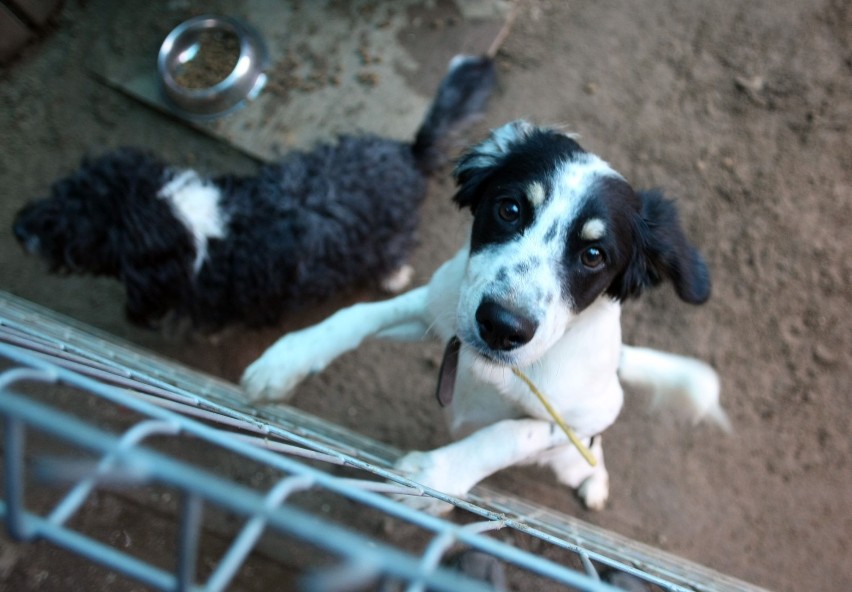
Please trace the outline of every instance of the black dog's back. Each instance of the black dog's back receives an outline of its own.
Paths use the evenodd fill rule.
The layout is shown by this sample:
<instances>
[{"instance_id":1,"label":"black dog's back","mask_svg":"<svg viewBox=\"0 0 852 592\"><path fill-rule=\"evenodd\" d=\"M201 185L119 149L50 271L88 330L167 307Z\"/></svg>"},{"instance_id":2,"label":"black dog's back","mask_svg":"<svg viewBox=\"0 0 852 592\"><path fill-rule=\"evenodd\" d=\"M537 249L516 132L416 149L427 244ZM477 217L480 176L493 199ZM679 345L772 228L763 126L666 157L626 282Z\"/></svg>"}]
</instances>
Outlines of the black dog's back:
<instances>
[{"instance_id":1,"label":"black dog's back","mask_svg":"<svg viewBox=\"0 0 852 592\"><path fill-rule=\"evenodd\" d=\"M427 175L441 165L449 136L483 110L496 81L493 60L476 56L455 57L412 144L369 135L345 136L307 152L293 152L278 163L264 167L255 179L220 177L214 182L224 189L221 206L229 227L227 239L211 241L208 247L209 257L196 280L196 296L185 304L187 313L196 324L222 325L239 320L253 326L275 323L283 313L327 299L353 286L377 286L405 265L415 245L421 203L426 194Z\"/></svg>"},{"instance_id":2,"label":"black dog's back","mask_svg":"<svg viewBox=\"0 0 852 592\"><path fill-rule=\"evenodd\" d=\"M196 279L196 295L186 311L197 324L221 325L239 320L253 326L276 322L282 313L324 300L354 286L375 286L404 265L413 249L420 205L426 193L426 180L412 155L409 144L372 136L342 137L336 144L288 155L283 161L264 167L256 178L219 177L214 182L223 189L222 212L229 225L227 239L211 241L208 247L209 256Z\"/></svg>"}]
</instances>

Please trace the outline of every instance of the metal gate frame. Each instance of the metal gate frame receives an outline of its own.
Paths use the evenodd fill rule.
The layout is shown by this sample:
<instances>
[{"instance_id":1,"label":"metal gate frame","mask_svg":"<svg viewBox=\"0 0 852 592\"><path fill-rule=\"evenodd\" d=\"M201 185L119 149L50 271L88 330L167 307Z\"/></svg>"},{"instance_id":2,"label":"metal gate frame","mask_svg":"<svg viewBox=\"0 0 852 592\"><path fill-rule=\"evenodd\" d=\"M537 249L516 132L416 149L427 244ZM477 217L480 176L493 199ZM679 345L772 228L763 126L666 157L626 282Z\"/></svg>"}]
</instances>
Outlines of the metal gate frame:
<instances>
[{"instance_id":1,"label":"metal gate frame","mask_svg":"<svg viewBox=\"0 0 852 592\"><path fill-rule=\"evenodd\" d=\"M0 291L0 355L11 367L0 374L0 415L3 419L4 490L0 510L10 536L23 542L43 539L161 590L225 590L266 529L321 548L340 559L335 566L307 574L303 580L305 590L351 590L356 582L368 585L384 576L407 584L407 590L486 590L490 587L440 566L441 557L454 545L476 550L580 592L611 592L617 589L599 580L598 567L619 570L670 592L758 591L762 589L544 507L478 485L464 501L430 489L397 474L391 468L400 451L285 405L259 410L249 406L236 386L144 351L84 325ZM161 482L180 491L176 569L167 571L73 529L68 522L100 485L117 482L129 487ZM305 490L324 490L417 527L432 539L418 556L288 504L288 495ZM286 476L263 493L146 447L145 440L153 436L189 436L282 472ZM18 386L32 381L59 384L89 393L110 404L135 411L143 418L119 435L111 433L15 392ZM200 583L195 568L204 506L217 506L246 521L211 575ZM98 455L97 463L24 461L27 430L37 430ZM488 530L512 529L552 545L579 560L582 570L568 567L487 536ZM446 501L481 518L478 522L462 525L417 511L392 499L388 494L427 495ZM30 473L43 487L58 481L74 484L52 510L43 514L28 510L24 486ZM302 462L300 458L325 466L344 465L363 473L364 479L343 478Z\"/></svg>"}]
</instances>

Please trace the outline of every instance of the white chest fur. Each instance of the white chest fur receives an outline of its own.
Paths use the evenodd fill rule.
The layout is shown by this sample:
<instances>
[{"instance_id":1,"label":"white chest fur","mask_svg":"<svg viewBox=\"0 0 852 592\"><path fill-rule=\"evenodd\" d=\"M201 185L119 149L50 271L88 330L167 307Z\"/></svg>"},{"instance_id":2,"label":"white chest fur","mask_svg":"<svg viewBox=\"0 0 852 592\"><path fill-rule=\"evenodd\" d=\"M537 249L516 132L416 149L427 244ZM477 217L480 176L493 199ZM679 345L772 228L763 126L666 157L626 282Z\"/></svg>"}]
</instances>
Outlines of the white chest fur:
<instances>
[{"instance_id":1,"label":"white chest fur","mask_svg":"<svg viewBox=\"0 0 852 592\"><path fill-rule=\"evenodd\" d=\"M202 179L195 171L187 170L176 175L160 189L159 197L168 201L175 215L186 227L193 236L196 252L193 268L195 274L199 271L207 255L207 246L209 238L224 238L226 222L223 218L219 205L220 191L215 185Z\"/></svg>"}]
</instances>

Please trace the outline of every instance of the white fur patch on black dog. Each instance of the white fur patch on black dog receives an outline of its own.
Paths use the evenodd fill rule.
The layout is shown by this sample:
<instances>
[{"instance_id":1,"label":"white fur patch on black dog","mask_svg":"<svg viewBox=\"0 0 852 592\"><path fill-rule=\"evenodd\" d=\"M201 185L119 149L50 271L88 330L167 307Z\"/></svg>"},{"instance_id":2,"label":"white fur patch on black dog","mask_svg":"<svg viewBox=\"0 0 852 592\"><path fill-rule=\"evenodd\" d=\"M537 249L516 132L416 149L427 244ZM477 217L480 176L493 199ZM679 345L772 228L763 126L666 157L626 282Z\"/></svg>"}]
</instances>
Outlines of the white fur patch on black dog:
<instances>
[{"instance_id":1,"label":"white fur patch on black dog","mask_svg":"<svg viewBox=\"0 0 852 592\"><path fill-rule=\"evenodd\" d=\"M198 273L207 256L207 244L210 239L221 239L225 237L226 225L220 205L221 193L218 187L210 181L203 179L194 170L186 170L178 173L161 188L158 196L170 203L175 217L182 222L193 237L196 253L193 268L194 273Z\"/></svg>"}]
</instances>

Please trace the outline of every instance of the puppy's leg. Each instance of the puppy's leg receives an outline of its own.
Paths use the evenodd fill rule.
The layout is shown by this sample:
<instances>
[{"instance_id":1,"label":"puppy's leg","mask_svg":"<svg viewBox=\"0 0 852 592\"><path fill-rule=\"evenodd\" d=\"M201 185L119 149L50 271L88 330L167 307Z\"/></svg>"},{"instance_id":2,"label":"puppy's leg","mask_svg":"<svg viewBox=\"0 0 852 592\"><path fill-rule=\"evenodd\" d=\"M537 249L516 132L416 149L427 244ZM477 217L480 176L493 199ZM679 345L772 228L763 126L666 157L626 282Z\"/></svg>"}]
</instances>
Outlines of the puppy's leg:
<instances>
[{"instance_id":1,"label":"puppy's leg","mask_svg":"<svg viewBox=\"0 0 852 592\"><path fill-rule=\"evenodd\" d=\"M552 447L566 442L566 435L552 422L534 419L502 420L479 430L464 438L446 446L427 452L413 451L402 457L395 465L396 469L412 480L428 487L456 497L463 497L475 484L501 469L526 461ZM417 497L401 495L397 498L412 507L435 514L443 513L453 509L450 504L428 496Z\"/></svg>"},{"instance_id":2,"label":"puppy's leg","mask_svg":"<svg viewBox=\"0 0 852 592\"><path fill-rule=\"evenodd\" d=\"M591 510L603 510L609 495L609 475L606 468L602 446L602 438L599 434L593 438L589 449L598 463L593 467L589 464L572 444L567 444L546 452L536 459L536 463L549 465L560 482L575 490L585 505Z\"/></svg>"},{"instance_id":3,"label":"puppy's leg","mask_svg":"<svg viewBox=\"0 0 852 592\"><path fill-rule=\"evenodd\" d=\"M241 382L246 394L253 400L283 400L292 389L308 375L321 371L338 356L357 347L367 338L381 333L383 337L401 340L423 339L429 327L424 319L427 303L427 287L422 287L385 301L357 304L339 311L317 325L285 335L263 353L261 357L250 365L244 373Z\"/></svg>"},{"instance_id":4,"label":"puppy's leg","mask_svg":"<svg viewBox=\"0 0 852 592\"><path fill-rule=\"evenodd\" d=\"M673 406L682 410L696 423L705 418L709 418L727 431L731 431L731 425L719 401L720 386L718 376L710 366L698 360L646 348L640 348L623 345L618 371L619 378L624 385L650 390L654 396L654 404L664 404Z\"/></svg>"}]
</instances>

